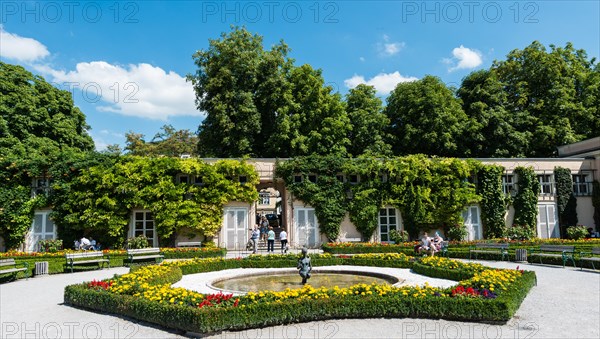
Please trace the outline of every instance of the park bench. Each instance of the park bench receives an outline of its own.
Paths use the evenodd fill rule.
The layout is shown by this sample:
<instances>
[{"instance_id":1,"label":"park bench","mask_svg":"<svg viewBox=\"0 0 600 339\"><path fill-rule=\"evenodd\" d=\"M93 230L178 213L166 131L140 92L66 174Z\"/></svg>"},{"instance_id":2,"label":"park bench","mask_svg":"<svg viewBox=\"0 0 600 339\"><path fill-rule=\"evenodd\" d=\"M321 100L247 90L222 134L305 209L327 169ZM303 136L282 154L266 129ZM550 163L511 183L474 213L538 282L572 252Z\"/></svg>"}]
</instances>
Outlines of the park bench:
<instances>
[{"instance_id":1,"label":"park bench","mask_svg":"<svg viewBox=\"0 0 600 339\"><path fill-rule=\"evenodd\" d=\"M561 258L563 263L563 268L568 260L572 261L574 268L576 265L573 257L574 253L575 246L555 245L540 245L540 249L530 249L530 257L538 256L540 260L540 264L542 264L542 257L557 258Z\"/></svg>"},{"instance_id":2,"label":"park bench","mask_svg":"<svg viewBox=\"0 0 600 339\"><path fill-rule=\"evenodd\" d=\"M144 248L142 249L128 249L127 254L128 258L126 260L125 264L131 264L135 261L145 260L152 259L158 259L158 262L160 262L164 259L164 255L160 252L160 248Z\"/></svg>"},{"instance_id":3,"label":"park bench","mask_svg":"<svg viewBox=\"0 0 600 339\"><path fill-rule=\"evenodd\" d=\"M475 255L475 259L477 259L477 254L481 253L494 254L501 254L501 260L504 260L505 255L508 260L508 251L509 243L478 243L474 246L471 246L469 250L469 258L470 260L473 252Z\"/></svg>"},{"instance_id":4,"label":"park bench","mask_svg":"<svg viewBox=\"0 0 600 339\"><path fill-rule=\"evenodd\" d=\"M195 242L178 242L176 245L176 247L201 247L201 242L199 241Z\"/></svg>"},{"instance_id":5,"label":"park bench","mask_svg":"<svg viewBox=\"0 0 600 339\"><path fill-rule=\"evenodd\" d=\"M0 267L6 267L13 266L10 268L4 269L0 269L0 275L9 274L13 275L13 279L16 279L17 274L22 271L25 272L25 277L28 277L28 262L16 263L15 260L12 258L8 259L4 259L0 260ZM16 267L20 265L23 265L23 267Z\"/></svg>"},{"instance_id":6,"label":"park bench","mask_svg":"<svg viewBox=\"0 0 600 339\"><path fill-rule=\"evenodd\" d=\"M580 260L583 261L590 261L592 264L593 269L595 269L595 265L594 262L600 262L600 256L593 256L596 255L600 255L600 247L595 247L593 248L592 248L591 252L581 252L580 255ZM581 269L583 269L583 265L581 265Z\"/></svg>"},{"instance_id":7,"label":"park bench","mask_svg":"<svg viewBox=\"0 0 600 339\"><path fill-rule=\"evenodd\" d=\"M73 269L74 265L82 265L97 264L100 269L101 265L107 264L108 268L110 268L110 263L108 255L105 259L104 253L101 251L83 251L85 252L67 253L65 254L66 262L66 266L71 268L71 273L73 273Z\"/></svg>"}]
</instances>

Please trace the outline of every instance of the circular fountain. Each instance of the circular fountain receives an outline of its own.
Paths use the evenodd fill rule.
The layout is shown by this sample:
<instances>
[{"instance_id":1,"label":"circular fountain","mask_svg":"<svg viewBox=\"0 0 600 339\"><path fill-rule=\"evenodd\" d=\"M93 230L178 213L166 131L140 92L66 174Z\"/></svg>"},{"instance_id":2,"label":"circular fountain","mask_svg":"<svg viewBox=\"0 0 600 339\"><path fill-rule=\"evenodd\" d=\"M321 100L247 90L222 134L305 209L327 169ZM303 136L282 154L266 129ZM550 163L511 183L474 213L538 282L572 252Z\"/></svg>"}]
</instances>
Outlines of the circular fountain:
<instances>
[{"instance_id":1,"label":"circular fountain","mask_svg":"<svg viewBox=\"0 0 600 339\"><path fill-rule=\"evenodd\" d=\"M288 288L293 289L300 288L303 286L297 270L289 269L273 271L258 272L216 279L208 285L214 289L237 294L242 294L252 291L270 290L271 291L282 291ZM391 275L375 272L352 270L342 270L313 268L312 275L308 283L313 287L318 288L323 287L332 288L336 286L343 288L362 283L369 284L374 283L391 285L401 283L403 280Z\"/></svg>"}]
</instances>

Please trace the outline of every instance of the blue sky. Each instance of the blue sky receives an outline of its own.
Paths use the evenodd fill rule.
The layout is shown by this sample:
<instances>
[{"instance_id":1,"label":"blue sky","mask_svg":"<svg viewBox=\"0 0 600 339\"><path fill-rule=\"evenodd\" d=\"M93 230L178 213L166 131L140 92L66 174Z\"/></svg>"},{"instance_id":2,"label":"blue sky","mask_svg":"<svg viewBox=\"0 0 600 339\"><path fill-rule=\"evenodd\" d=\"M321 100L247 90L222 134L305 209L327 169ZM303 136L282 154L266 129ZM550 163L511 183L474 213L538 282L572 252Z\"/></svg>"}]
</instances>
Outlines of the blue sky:
<instances>
[{"instance_id":1,"label":"blue sky","mask_svg":"<svg viewBox=\"0 0 600 339\"><path fill-rule=\"evenodd\" d=\"M502 60L512 49L522 49L536 39L546 45L564 46L566 42L572 42L576 48L585 49L591 59L600 55L600 1L263 1L44 1L5 1L0 2L0 59L7 63L18 64L56 84L59 88L72 90L75 102L85 114L98 150L109 144L123 144L128 131L144 134L149 141L165 123L180 129L196 130L205 115L195 109L194 94L184 76L195 71L192 55L195 51L208 48L208 39L216 39L232 25L245 26L251 31L263 36L266 49L283 39L292 49L291 55L298 65L306 63L323 70L324 79L343 95L359 82L374 85L383 98L400 82L419 79L428 74L437 76L450 85L458 86L462 78L474 70L488 68L494 60Z\"/></svg>"}]
</instances>

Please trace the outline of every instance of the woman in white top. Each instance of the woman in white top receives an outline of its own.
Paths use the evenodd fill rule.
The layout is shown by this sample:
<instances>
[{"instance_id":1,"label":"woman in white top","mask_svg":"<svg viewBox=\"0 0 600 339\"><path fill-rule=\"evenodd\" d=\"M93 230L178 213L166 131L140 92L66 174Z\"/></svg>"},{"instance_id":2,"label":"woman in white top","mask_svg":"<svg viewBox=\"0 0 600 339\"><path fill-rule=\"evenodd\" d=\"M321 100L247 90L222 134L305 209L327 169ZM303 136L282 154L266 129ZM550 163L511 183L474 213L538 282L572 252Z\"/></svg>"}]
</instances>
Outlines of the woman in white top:
<instances>
[{"instance_id":1,"label":"woman in white top","mask_svg":"<svg viewBox=\"0 0 600 339\"><path fill-rule=\"evenodd\" d=\"M282 253L287 253L287 234L285 230L282 230L279 235L281 243L281 249Z\"/></svg>"}]
</instances>

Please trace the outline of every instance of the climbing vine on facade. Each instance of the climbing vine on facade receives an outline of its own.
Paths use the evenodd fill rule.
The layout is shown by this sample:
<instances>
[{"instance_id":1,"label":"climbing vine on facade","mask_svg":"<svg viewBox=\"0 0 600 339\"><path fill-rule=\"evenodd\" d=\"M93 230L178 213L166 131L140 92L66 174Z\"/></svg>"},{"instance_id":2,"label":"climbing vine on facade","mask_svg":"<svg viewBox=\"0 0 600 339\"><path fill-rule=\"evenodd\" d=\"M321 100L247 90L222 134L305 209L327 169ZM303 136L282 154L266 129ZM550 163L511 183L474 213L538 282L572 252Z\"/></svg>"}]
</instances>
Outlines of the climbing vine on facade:
<instances>
[{"instance_id":1,"label":"climbing vine on facade","mask_svg":"<svg viewBox=\"0 0 600 339\"><path fill-rule=\"evenodd\" d=\"M573 183L570 168L554 167L554 173L557 199L558 217L562 235L564 236L568 235L566 231L568 226L576 226L578 222L577 210L577 200L573 192Z\"/></svg>"},{"instance_id":2,"label":"climbing vine on facade","mask_svg":"<svg viewBox=\"0 0 600 339\"><path fill-rule=\"evenodd\" d=\"M507 211L507 202L510 198L506 196L503 191L501 177L505 168L500 166L490 165L480 167L478 175L478 193L481 197L480 205L481 207L481 219L483 226L485 238L499 238L505 236L506 232L506 227L504 218Z\"/></svg>"},{"instance_id":3,"label":"climbing vine on facade","mask_svg":"<svg viewBox=\"0 0 600 339\"><path fill-rule=\"evenodd\" d=\"M538 209L537 209L538 195L540 191L540 184L532 167L523 167L519 166L514 169L514 172L517 176L517 184L518 190L513 203L515 211L513 225L513 227L527 227L534 230L536 229Z\"/></svg>"},{"instance_id":4,"label":"climbing vine on facade","mask_svg":"<svg viewBox=\"0 0 600 339\"><path fill-rule=\"evenodd\" d=\"M369 239L377 229L379 209L386 206L396 207L402 214L404 229L408 231L412 238L417 238L420 231L462 223L461 213L467 205L478 202L480 198L475 191L475 186L468 181L482 164L476 161L468 161L450 158L428 158L423 155L413 155L405 157L380 159L373 158L344 159L332 157L304 157L291 159L277 164L277 176L283 178L288 188L296 198L314 207L323 234L331 241L338 239L341 221L346 213L365 239Z\"/></svg>"}]
</instances>

